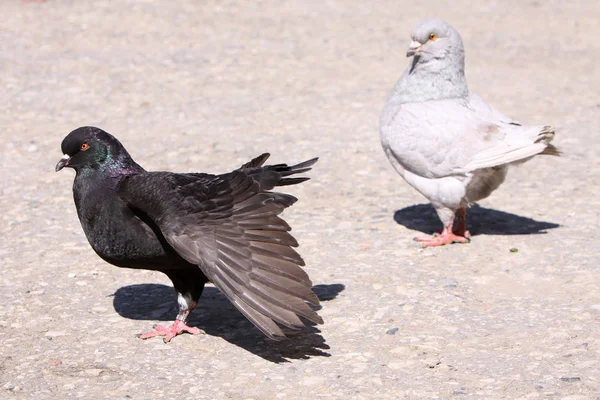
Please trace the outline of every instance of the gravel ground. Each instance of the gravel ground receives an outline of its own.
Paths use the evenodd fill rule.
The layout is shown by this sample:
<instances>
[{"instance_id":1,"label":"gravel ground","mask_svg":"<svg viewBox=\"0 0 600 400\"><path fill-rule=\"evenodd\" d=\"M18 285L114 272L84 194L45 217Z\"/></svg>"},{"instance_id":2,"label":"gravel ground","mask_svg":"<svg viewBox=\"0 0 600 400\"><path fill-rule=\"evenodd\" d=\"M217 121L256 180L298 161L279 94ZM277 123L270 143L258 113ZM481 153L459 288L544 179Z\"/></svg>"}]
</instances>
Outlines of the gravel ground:
<instances>
[{"instance_id":1,"label":"gravel ground","mask_svg":"<svg viewBox=\"0 0 600 400\"><path fill-rule=\"evenodd\" d=\"M126 0L24 2L9 0L0 2L0 137L2 141L0 328L0 398L64 399L77 398L313 399L318 398L389 399L481 398L600 399L600 259L598 225L600 218L600 129L600 6L597 1L489 1L485 2L395 1L353 2L340 0L255 2ZM166 345L160 339L142 341L134 335L175 316L175 298L168 280L162 273L119 269L103 262L90 249L77 219L71 193L73 171L54 173L62 138L74 128L94 124L118 136L139 164L151 170L226 172L266 150L272 153L272 162L296 162L320 155L309 182L288 189L301 200L284 215L293 228L322 304L324 324L280 344L265 339L214 287L208 287L190 323L207 331L201 336L182 335ZM503 187L471 210L472 243L421 250L411 237L439 228L432 208L392 170L379 145L378 118L386 97L407 63L405 52L413 24L430 15L446 19L461 32L466 45L469 87L508 115L524 122L557 126L556 144L564 153L563 158L541 157L511 171Z\"/></svg>"}]
</instances>

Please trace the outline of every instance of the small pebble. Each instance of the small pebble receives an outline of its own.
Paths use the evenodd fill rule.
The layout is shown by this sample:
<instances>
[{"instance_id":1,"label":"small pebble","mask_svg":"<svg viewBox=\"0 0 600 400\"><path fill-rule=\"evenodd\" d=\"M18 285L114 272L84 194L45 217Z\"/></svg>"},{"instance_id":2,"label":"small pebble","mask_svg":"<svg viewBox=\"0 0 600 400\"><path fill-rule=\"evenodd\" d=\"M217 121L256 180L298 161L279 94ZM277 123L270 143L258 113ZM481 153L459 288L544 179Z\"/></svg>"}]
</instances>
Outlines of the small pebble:
<instances>
[{"instance_id":1,"label":"small pebble","mask_svg":"<svg viewBox=\"0 0 600 400\"><path fill-rule=\"evenodd\" d=\"M63 336L67 335L67 332L61 331L49 331L45 333L46 338L47 337L54 337Z\"/></svg>"},{"instance_id":2,"label":"small pebble","mask_svg":"<svg viewBox=\"0 0 600 400\"><path fill-rule=\"evenodd\" d=\"M581 378L579 377L560 377L561 381L568 382L580 382L581 380Z\"/></svg>"},{"instance_id":3,"label":"small pebble","mask_svg":"<svg viewBox=\"0 0 600 400\"><path fill-rule=\"evenodd\" d=\"M100 375L103 371L102 369L93 368L91 369L86 369L84 372L85 375L90 376L96 377Z\"/></svg>"}]
</instances>

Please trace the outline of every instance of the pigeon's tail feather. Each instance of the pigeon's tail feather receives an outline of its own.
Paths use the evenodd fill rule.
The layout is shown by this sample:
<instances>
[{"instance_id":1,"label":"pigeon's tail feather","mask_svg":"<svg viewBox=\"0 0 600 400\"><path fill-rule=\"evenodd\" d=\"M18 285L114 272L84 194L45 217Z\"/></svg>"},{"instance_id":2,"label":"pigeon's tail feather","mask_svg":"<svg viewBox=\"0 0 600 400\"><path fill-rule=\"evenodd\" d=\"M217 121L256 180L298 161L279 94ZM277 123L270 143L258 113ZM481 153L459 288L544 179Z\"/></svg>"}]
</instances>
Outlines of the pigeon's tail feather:
<instances>
[{"instance_id":1,"label":"pigeon's tail feather","mask_svg":"<svg viewBox=\"0 0 600 400\"><path fill-rule=\"evenodd\" d=\"M298 184L311 179L307 177L301 177L299 178L287 178L280 180L277 186L284 186Z\"/></svg>"},{"instance_id":2,"label":"pigeon's tail feather","mask_svg":"<svg viewBox=\"0 0 600 400\"><path fill-rule=\"evenodd\" d=\"M467 172L485 168L489 168L507 164L517 165L527 161L536 155L540 154L555 155L560 155L560 151L549 142L554 138L555 130L550 126L545 126L538 131L531 132L531 127L525 127L517 126L512 141L504 141L512 144L508 145L496 146L479 152L474 159L460 172ZM528 141L526 132L521 131L524 129L528 129L530 133L529 137L535 135L533 142Z\"/></svg>"},{"instance_id":3,"label":"pigeon's tail feather","mask_svg":"<svg viewBox=\"0 0 600 400\"><path fill-rule=\"evenodd\" d=\"M285 186L298 184L311 179L307 177L298 177L288 178L289 176L304 173L310 171L313 165L318 161L318 157L316 157L292 166L285 164L268 165L263 167L252 167L254 160L246 164L251 166L246 168L242 168L247 174L260 184L261 190L270 190L277 186ZM257 157L256 160L261 157Z\"/></svg>"},{"instance_id":4,"label":"pigeon's tail feather","mask_svg":"<svg viewBox=\"0 0 600 400\"><path fill-rule=\"evenodd\" d=\"M241 166L240 169L257 168L262 166L270 156L270 153L264 153L246 163Z\"/></svg>"},{"instance_id":5,"label":"pigeon's tail feather","mask_svg":"<svg viewBox=\"0 0 600 400\"><path fill-rule=\"evenodd\" d=\"M545 143L546 147L540 154L545 155L549 155L560 156L561 154L560 150L556 147L550 143L553 139L555 135L555 129L550 126L544 126L538 135L536 143Z\"/></svg>"},{"instance_id":6,"label":"pigeon's tail feather","mask_svg":"<svg viewBox=\"0 0 600 400\"><path fill-rule=\"evenodd\" d=\"M314 158L289 167L287 164L280 164L265 166L264 169L271 171L275 171L281 174L282 178L283 177L306 172L311 170L313 165L318 161L318 157Z\"/></svg>"},{"instance_id":7,"label":"pigeon's tail feather","mask_svg":"<svg viewBox=\"0 0 600 400\"><path fill-rule=\"evenodd\" d=\"M558 148L551 144L547 144L549 145L544 149L544 151L539 154L543 155L547 155L560 156L562 153Z\"/></svg>"},{"instance_id":8,"label":"pigeon's tail feather","mask_svg":"<svg viewBox=\"0 0 600 400\"><path fill-rule=\"evenodd\" d=\"M292 171L295 171L295 173L299 173L304 172L310 170L313 165L317 162L319 158L315 156L315 158L310 159L303 162L290 167Z\"/></svg>"},{"instance_id":9,"label":"pigeon's tail feather","mask_svg":"<svg viewBox=\"0 0 600 400\"><path fill-rule=\"evenodd\" d=\"M544 126L538 134L537 140L535 141L536 143L541 142L548 144L552 141L555 135L555 130L553 127L549 126Z\"/></svg>"}]
</instances>

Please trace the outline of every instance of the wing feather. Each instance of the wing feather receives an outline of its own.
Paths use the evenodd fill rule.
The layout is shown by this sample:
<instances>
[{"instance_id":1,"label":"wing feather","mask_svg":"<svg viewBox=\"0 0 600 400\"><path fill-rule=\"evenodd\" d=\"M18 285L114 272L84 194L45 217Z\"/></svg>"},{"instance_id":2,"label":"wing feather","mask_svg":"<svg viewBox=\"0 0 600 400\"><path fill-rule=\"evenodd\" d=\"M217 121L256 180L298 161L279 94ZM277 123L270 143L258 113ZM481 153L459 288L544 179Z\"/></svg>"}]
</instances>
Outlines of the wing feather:
<instances>
[{"instance_id":1,"label":"wing feather","mask_svg":"<svg viewBox=\"0 0 600 400\"><path fill-rule=\"evenodd\" d=\"M285 231L290 231L291 227L283 220L281 218L274 216L276 217L245 219L238 222L239 226L245 229L251 230L258 229L278 230Z\"/></svg>"},{"instance_id":2,"label":"wing feather","mask_svg":"<svg viewBox=\"0 0 600 400\"><path fill-rule=\"evenodd\" d=\"M416 175L427 178L441 178L454 175L461 175L480 169L521 162L537 154L557 154L550 142L554 135L554 129L547 126L524 126L512 120L488 105L472 93L467 99L454 99L402 104L396 116L386 125L381 125L381 135L382 143L393 164L397 163L404 169Z\"/></svg>"},{"instance_id":3,"label":"wing feather","mask_svg":"<svg viewBox=\"0 0 600 400\"><path fill-rule=\"evenodd\" d=\"M132 207L142 210L157 224L168 243L188 262L198 265L202 271L249 320L266 335L274 339L286 337L278 324L294 329L305 326L300 317L315 323L323 323L322 319L306 302L318 305L319 301L312 289L312 281L301 267L306 264L294 248L299 244L290 233L291 227L279 216L283 210L298 201L293 195L269 191L274 187L301 182L309 178L286 178L291 175L308 171L317 159L309 160L291 167L284 164L262 167L268 156L266 152L232 173L221 175L195 174L147 173L129 177L119 187L120 196Z\"/></svg>"}]
</instances>

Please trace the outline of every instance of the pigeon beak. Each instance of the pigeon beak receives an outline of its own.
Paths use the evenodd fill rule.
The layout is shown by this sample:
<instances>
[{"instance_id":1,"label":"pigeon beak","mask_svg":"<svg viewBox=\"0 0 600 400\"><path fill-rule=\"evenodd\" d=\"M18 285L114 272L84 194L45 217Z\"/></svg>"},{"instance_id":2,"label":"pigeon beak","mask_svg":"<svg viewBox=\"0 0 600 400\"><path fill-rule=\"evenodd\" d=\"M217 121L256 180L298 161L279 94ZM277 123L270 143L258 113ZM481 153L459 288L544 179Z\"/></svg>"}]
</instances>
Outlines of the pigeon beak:
<instances>
[{"instance_id":1,"label":"pigeon beak","mask_svg":"<svg viewBox=\"0 0 600 400\"><path fill-rule=\"evenodd\" d=\"M56 165L55 170L57 172L64 168L66 165L67 167L71 157L67 154L64 154L62 158L60 160Z\"/></svg>"},{"instance_id":2,"label":"pigeon beak","mask_svg":"<svg viewBox=\"0 0 600 400\"><path fill-rule=\"evenodd\" d=\"M417 41L413 40L410 44L406 54L407 57L412 57L410 56L418 55L418 53L421 47L422 47L422 43L421 43Z\"/></svg>"}]
</instances>

